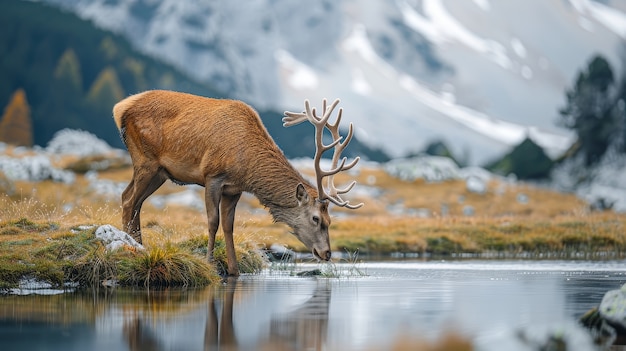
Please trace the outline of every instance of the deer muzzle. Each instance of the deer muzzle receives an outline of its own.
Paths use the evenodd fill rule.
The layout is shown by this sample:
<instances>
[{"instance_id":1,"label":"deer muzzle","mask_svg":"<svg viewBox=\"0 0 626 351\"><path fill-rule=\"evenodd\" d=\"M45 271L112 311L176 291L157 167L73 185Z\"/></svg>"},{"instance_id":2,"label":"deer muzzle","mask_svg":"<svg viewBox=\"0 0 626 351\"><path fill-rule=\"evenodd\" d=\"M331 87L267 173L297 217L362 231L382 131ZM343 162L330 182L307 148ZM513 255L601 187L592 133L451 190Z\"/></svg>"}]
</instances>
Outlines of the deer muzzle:
<instances>
[{"instance_id":1,"label":"deer muzzle","mask_svg":"<svg viewBox=\"0 0 626 351\"><path fill-rule=\"evenodd\" d=\"M329 250L318 251L318 250L314 248L312 251L313 255L320 260L325 261L329 261L331 258L331 251Z\"/></svg>"}]
</instances>

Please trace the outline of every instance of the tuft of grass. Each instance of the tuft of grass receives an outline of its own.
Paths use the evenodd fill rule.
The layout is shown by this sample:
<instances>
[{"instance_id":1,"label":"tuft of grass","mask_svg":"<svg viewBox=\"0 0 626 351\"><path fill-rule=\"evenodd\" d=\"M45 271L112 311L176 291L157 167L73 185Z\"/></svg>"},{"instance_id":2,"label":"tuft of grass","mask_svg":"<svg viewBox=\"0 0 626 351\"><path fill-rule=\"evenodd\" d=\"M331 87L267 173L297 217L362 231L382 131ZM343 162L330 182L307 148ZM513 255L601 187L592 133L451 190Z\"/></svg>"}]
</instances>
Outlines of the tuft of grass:
<instances>
[{"instance_id":1,"label":"tuft of grass","mask_svg":"<svg viewBox=\"0 0 626 351\"><path fill-rule=\"evenodd\" d=\"M321 272L321 277L332 278L351 277L355 277L366 276L365 272L361 270L358 266L361 261L359 259L359 252L357 251L351 252L347 252L347 257L342 259L344 264L340 265L335 264L334 262L330 262L323 264Z\"/></svg>"},{"instance_id":2,"label":"tuft of grass","mask_svg":"<svg viewBox=\"0 0 626 351\"><path fill-rule=\"evenodd\" d=\"M106 282L113 282L117 280L118 274L117 261L121 258L119 253L109 253L101 243L97 242L83 255L78 258L75 263L68 266L66 270L68 280L79 284L80 287L98 287Z\"/></svg>"},{"instance_id":3,"label":"tuft of grass","mask_svg":"<svg viewBox=\"0 0 626 351\"><path fill-rule=\"evenodd\" d=\"M239 272L243 274L251 274L258 273L268 265L264 255L249 242L235 235L235 252L238 264ZM214 262L218 272L222 276L227 274L227 266L226 249L224 239L222 235L217 235L213 255ZM206 257L208 246L208 235L205 234L192 237L178 244L179 247L184 248L192 252Z\"/></svg>"},{"instance_id":4,"label":"tuft of grass","mask_svg":"<svg viewBox=\"0 0 626 351\"><path fill-rule=\"evenodd\" d=\"M139 252L126 259L122 260L119 265L119 282L124 285L149 287L170 286L179 286L188 287L203 286L215 283L219 280L219 276L216 271L215 267L199 257L188 252L183 251L176 246L170 244L163 247L153 247L143 252Z\"/></svg>"}]
</instances>

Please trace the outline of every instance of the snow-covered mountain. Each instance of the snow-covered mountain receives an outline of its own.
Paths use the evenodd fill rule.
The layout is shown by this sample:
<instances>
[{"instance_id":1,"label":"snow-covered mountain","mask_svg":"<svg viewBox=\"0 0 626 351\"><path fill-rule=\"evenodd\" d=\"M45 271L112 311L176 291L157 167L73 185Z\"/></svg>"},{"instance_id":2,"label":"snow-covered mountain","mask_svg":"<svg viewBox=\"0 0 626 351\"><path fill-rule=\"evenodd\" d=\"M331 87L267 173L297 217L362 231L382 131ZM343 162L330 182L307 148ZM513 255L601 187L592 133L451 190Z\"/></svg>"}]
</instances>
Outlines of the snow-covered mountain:
<instances>
[{"instance_id":1,"label":"snow-covered mountain","mask_svg":"<svg viewBox=\"0 0 626 351\"><path fill-rule=\"evenodd\" d=\"M176 0L43 0L71 10L105 28L124 35L141 50L170 62L184 71L260 108L302 111L304 99L310 99L314 105L320 105L322 98L341 98L346 118L355 122L358 138L395 156L422 149L425 144L437 139L443 139L456 154L466 157L471 164L481 163L501 155L528 135L555 156L571 144L572 135L556 126L559 108L564 104L565 90L571 86L575 76L594 54L601 53L620 71L623 42L626 37L626 2L614 0L478 0L468 1L446 0L313 0L309 1L283 0L180 1Z\"/></svg>"}]
</instances>

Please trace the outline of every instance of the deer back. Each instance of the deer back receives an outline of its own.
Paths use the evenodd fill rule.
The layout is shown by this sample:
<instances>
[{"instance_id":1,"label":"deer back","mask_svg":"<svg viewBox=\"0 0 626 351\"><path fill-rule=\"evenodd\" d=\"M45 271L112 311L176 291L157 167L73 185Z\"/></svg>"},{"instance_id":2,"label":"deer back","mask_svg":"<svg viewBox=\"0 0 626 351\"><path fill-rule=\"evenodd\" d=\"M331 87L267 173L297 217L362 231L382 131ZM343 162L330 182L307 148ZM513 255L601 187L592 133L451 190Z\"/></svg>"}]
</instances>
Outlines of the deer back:
<instances>
[{"instance_id":1,"label":"deer back","mask_svg":"<svg viewBox=\"0 0 626 351\"><path fill-rule=\"evenodd\" d=\"M260 158L270 158L272 163L284 164L288 163L264 127L257 113L245 103L235 100L206 98L184 93L165 91L149 91L128 97L114 106L114 118L135 165L145 162L158 162L176 181L203 185L208 177L224 177L245 181L253 170L261 166Z\"/></svg>"}]
</instances>

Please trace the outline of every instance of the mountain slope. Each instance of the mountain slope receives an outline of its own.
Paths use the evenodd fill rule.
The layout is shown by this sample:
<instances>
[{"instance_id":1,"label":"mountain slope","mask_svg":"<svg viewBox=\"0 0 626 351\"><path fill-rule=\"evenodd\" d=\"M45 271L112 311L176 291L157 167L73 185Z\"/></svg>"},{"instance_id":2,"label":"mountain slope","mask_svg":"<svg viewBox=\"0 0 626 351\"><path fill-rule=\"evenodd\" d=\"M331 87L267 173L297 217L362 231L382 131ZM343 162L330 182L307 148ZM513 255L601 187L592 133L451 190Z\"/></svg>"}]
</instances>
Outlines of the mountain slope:
<instances>
[{"instance_id":1,"label":"mountain slope","mask_svg":"<svg viewBox=\"0 0 626 351\"><path fill-rule=\"evenodd\" d=\"M572 142L570 134L554 125L566 88L570 85L577 70L595 53L603 53L617 67L621 43L626 36L626 8L615 1L568 0L500 1L481 0L467 1L441 0L403 1L346 0L338 1L321 0L302 2L289 0L219 1L77 0L45 0L69 9L127 37L144 52L157 56L235 96L261 107L282 110L301 109L302 100L340 97L348 118L357 124L357 136L395 156L417 150L436 139L446 140L456 154L466 155L470 163L482 163L502 154L528 136L555 157Z\"/></svg>"},{"instance_id":2,"label":"mountain slope","mask_svg":"<svg viewBox=\"0 0 626 351\"><path fill-rule=\"evenodd\" d=\"M84 20L46 4L26 1L11 0L0 2L0 23L8 29L0 32L0 77L0 105L6 106L14 92L19 89L23 90L31 112L35 145L45 146L55 133L63 128L80 129L94 133L115 147L124 148L111 116L113 104L125 96L148 89L166 89L183 91L218 98L227 97L208 83L195 80L168 65L134 50L124 38L94 27L91 21ZM282 114L272 110L259 110L260 115L269 132L287 156L292 158L313 155L315 148L312 129L306 126L284 129L281 120ZM347 150L347 155L359 154L367 159L382 161L388 160L388 155L361 143L356 137Z\"/></svg>"}]
</instances>

